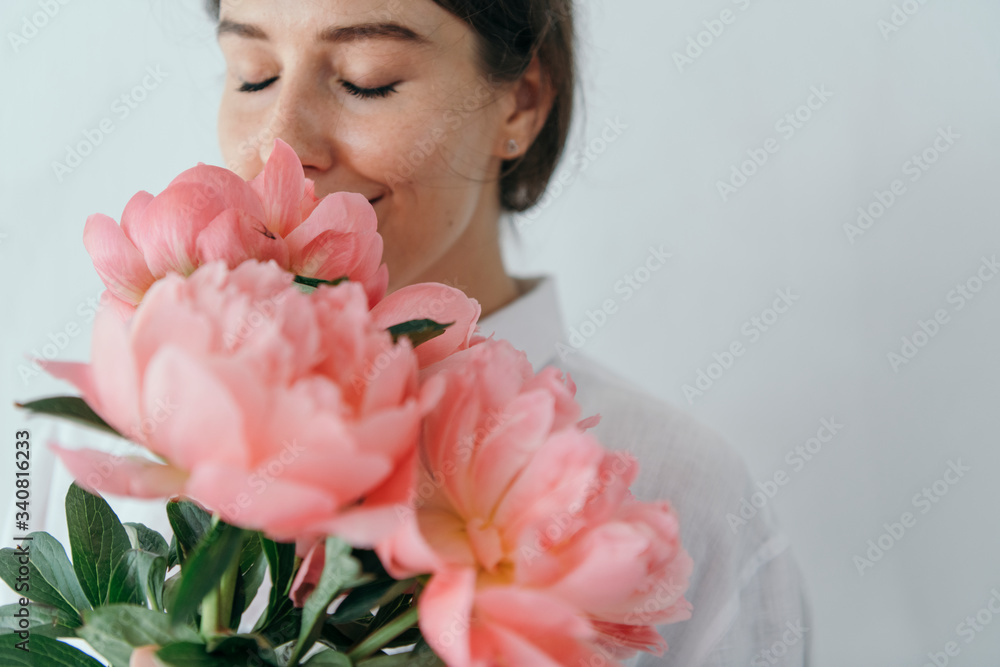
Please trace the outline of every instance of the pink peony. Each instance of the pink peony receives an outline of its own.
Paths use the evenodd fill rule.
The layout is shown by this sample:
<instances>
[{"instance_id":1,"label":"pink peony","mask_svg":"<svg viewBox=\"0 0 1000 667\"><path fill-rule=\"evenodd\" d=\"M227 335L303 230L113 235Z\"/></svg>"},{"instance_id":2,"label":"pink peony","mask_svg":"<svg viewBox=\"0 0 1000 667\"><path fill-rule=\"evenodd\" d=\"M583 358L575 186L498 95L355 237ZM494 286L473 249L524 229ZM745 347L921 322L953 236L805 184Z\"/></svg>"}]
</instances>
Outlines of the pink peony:
<instances>
[{"instance_id":1,"label":"pink peony","mask_svg":"<svg viewBox=\"0 0 1000 667\"><path fill-rule=\"evenodd\" d=\"M574 385L550 367L535 376L525 356L503 341L476 339L472 346L424 370L425 382L444 381L442 398L425 418L421 449L422 469L409 510L401 513L402 527L376 547L384 566L398 578L430 571L433 575L419 600L421 629L428 642L449 665L537 664L562 665L588 664L596 656L611 665L641 649L661 654L667 647L653 626L689 619L690 606L683 596L693 566L681 545L677 517L667 502L640 503L627 490L638 470L629 454L606 451L584 428L594 420L580 420Z\"/></svg>"},{"instance_id":2,"label":"pink peony","mask_svg":"<svg viewBox=\"0 0 1000 667\"><path fill-rule=\"evenodd\" d=\"M384 297L388 282L387 268L380 264L383 246L374 210L362 194L338 192L317 200L312 180L306 178L298 157L286 143L278 139L262 173L247 182L228 169L201 164L180 174L157 197L142 191L133 196L123 211L120 226L108 216L94 213L87 220L83 240L100 277L116 298L135 306L154 282L170 273L190 274L199 265L222 259L231 269L247 259L273 260L282 268L298 275L332 281L345 276L364 285L370 306Z\"/></svg>"},{"instance_id":3,"label":"pink peony","mask_svg":"<svg viewBox=\"0 0 1000 667\"><path fill-rule=\"evenodd\" d=\"M80 484L93 491L142 497L187 496L236 525L262 531L278 541L307 540L334 533L360 546L371 544L396 524L394 505L409 498L415 472L416 446L422 416L435 401L440 387L433 382L418 384L416 353L407 338L395 343L369 310L364 287L353 281L303 294L276 262L246 262L231 271L220 260L200 267L188 277L170 274L152 286L130 320L124 321L111 309L101 311L94 323L92 363L49 363L48 371L77 385L87 403L108 423L161 459L112 457L98 451L54 448ZM470 327L469 316L478 316L478 305L449 294L455 306L444 314L460 328ZM441 298L452 290L441 284L436 295Z\"/></svg>"},{"instance_id":4,"label":"pink peony","mask_svg":"<svg viewBox=\"0 0 1000 667\"><path fill-rule=\"evenodd\" d=\"M130 656L129 667L162 667L165 665L160 660L156 658L156 653L161 647L157 645L148 645L134 648Z\"/></svg>"}]
</instances>

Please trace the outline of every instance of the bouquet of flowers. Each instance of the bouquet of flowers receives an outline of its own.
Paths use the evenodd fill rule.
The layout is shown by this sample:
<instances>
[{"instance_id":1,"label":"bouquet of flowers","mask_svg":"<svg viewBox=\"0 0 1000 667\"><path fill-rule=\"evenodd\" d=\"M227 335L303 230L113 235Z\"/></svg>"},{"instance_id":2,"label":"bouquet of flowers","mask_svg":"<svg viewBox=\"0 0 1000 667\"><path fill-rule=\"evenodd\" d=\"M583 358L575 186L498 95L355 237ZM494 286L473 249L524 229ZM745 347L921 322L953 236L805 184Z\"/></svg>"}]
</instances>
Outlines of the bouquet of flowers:
<instances>
[{"instance_id":1,"label":"bouquet of flowers","mask_svg":"<svg viewBox=\"0 0 1000 667\"><path fill-rule=\"evenodd\" d=\"M24 598L1 609L0 663L78 666L102 664L59 638L81 638L115 667L150 665L390 666L395 665L613 665L640 650L661 654L667 648L654 626L691 617L684 595L693 564L680 542L677 518L668 502L639 502L628 491L638 466L627 453L608 451L588 431L599 417L582 418L572 379L552 367L535 374L525 355L503 340L478 335L479 304L455 288L433 283L410 285L386 296L388 281L374 210L362 195L338 192L318 199L292 148L277 140L263 172L250 182L225 169L200 164L176 177L157 197L141 191L128 202L119 223L99 213L88 218L83 240L108 291L109 304L94 320L91 363L45 362L47 372L74 385L81 396L50 397L21 404L28 411L71 419L122 437L143 449L133 457L51 445L76 480L65 497L70 553L46 532L35 532L1 555L0 576ZM170 540L141 523L122 523L100 494L167 499ZM267 579L265 610L250 625L243 617Z\"/></svg>"}]
</instances>

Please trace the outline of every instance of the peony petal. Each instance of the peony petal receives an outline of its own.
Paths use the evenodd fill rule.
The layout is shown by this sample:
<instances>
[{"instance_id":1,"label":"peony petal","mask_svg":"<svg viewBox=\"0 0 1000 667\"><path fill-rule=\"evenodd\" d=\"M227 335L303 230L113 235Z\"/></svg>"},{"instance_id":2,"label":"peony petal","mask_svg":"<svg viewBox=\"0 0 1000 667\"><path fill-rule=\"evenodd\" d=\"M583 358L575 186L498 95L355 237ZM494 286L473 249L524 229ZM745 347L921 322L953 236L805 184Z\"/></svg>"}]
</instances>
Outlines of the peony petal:
<instances>
[{"instance_id":1,"label":"peony petal","mask_svg":"<svg viewBox=\"0 0 1000 667\"><path fill-rule=\"evenodd\" d=\"M148 645L134 648L130 656L129 667L164 667L164 663L159 660L156 656L156 652L161 648L156 645Z\"/></svg>"},{"instance_id":2,"label":"peony petal","mask_svg":"<svg viewBox=\"0 0 1000 667\"><path fill-rule=\"evenodd\" d=\"M475 591L476 572L470 568L449 569L435 572L419 599L419 626L422 634L435 653L451 667L467 667L471 664L469 639L470 619Z\"/></svg>"},{"instance_id":3,"label":"peony petal","mask_svg":"<svg viewBox=\"0 0 1000 667\"><path fill-rule=\"evenodd\" d=\"M359 251L357 236L353 234L334 231L323 231L300 249L290 251L292 269L298 275L325 280L337 280L348 275Z\"/></svg>"},{"instance_id":4,"label":"peony petal","mask_svg":"<svg viewBox=\"0 0 1000 667\"><path fill-rule=\"evenodd\" d=\"M603 638L602 645L610 644L607 648L611 649L615 657L623 659L630 657L637 651L647 652L659 656L663 656L668 647L666 642L653 626L647 625L642 626L611 623L600 621L593 621L594 627Z\"/></svg>"},{"instance_id":5,"label":"peony petal","mask_svg":"<svg viewBox=\"0 0 1000 667\"><path fill-rule=\"evenodd\" d=\"M222 168L200 165L181 174L146 206L139 224L131 225L130 230L153 275L159 277L171 272L190 274L197 265L197 237L219 214L228 209L241 210L258 219L264 219L263 208L250 186L234 173Z\"/></svg>"},{"instance_id":6,"label":"peony petal","mask_svg":"<svg viewBox=\"0 0 1000 667\"><path fill-rule=\"evenodd\" d=\"M427 543L417 525L415 511L418 507L416 499L412 502L397 508L396 513L398 524L390 535L376 544L375 550L382 565L393 578L400 580L439 570L445 565Z\"/></svg>"},{"instance_id":7,"label":"peony petal","mask_svg":"<svg viewBox=\"0 0 1000 667\"><path fill-rule=\"evenodd\" d=\"M241 408L223 382L213 375L210 365L173 345L164 345L150 360L146 369L143 390L144 414L154 422L149 429L145 423L136 423L132 431L142 429L151 449L184 470L192 470L211 461L245 469L248 457L248 447ZM158 408L163 416L156 418Z\"/></svg>"},{"instance_id":8,"label":"peony petal","mask_svg":"<svg viewBox=\"0 0 1000 667\"><path fill-rule=\"evenodd\" d=\"M373 308L378 303L384 298L387 290L389 279L388 269L386 265L382 263L371 278L365 281L365 289L368 300L369 309Z\"/></svg>"},{"instance_id":9,"label":"peony petal","mask_svg":"<svg viewBox=\"0 0 1000 667\"><path fill-rule=\"evenodd\" d=\"M137 247L135 239L132 235L132 229L137 225L141 225L141 218L148 204L153 200L154 196L148 192L144 191L139 191L130 198L121 216L121 226L122 230L133 245Z\"/></svg>"},{"instance_id":10,"label":"peony petal","mask_svg":"<svg viewBox=\"0 0 1000 667\"><path fill-rule=\"evenodd\" d=\"M592 651L589 643L595 636L595 632L579 610L552 596L527 589L505 586L483 588L477 592L474 610L479 625L490 634L489 648L494 655L487 656L479 652L473 644L474 657L487 659L487 664L533 665L546 666L599 664L614 665L603 661L591 663Z\"/></svg>"},{"instance_id":11,"label":"peony petal","mask_svg":"<svg viewBox=\"0 0 1000 667\"><path fill-rule=\"evenodd\" d=\"M85 402L96 412L100 413L99 401L93 379L92 370L89 364L77 362L64 362L40 359L42 360L33 360L46 370L51 376L71 383L80 391Z\"/></svg>"},{"instance_id":12,"label":"peony petal","mask_svg":"<svg viewBox=\"0 0 1000 667\"><path fill-rule=\"evenodd\" d=\"M143 295L155 280L142 255L126 236L121 227L106 215L95 214L88 217L84 230L83 241L98 273L104 283L114 295L131 304L138 304Z\"/></svg>"},{"instance_id":13,"label":"peony petal","mask_svg":"<svg viewBox=\"0 0 1000 667\"><path fill-rule=\"evenodd\" d=\"M199 235L196 243L198 263L203 264L217 260L223 261L232 269L250 258L265 262L272 259L283 268L289 268L289 252L285 240L268 229L265 223L246 212L235 209L228 209L220 213Z\"/></svg>"},{"instance_id":14,"label":"peony petal","mask_svg":"<svg viewBox=\"0 0 1000 667\"><path fill-rule=\"evenodd\" d=\"M331 279L348 274L353 280L363 280L370 277L357 271L358 266L370 261L374 247L378 249L377 257L381 257L381 238L377 233L377 217L371 205L362 194L348 192L335 192L324 197L306 220L286 237L293 259L293 267L298 273ZM378 265L378 259L371 268Z\"/></svg>"},{"instance_id":15,"label":"peony petal","mask_svg":"<svg viewBox=\"0 0 1000 667\"><path fill-rule=\"evenodd\" d=\"M471 481L476 490L476 514L481 517L490 517L503 499L503 495L545 442L552 424L553 398L548 392L530 392L520 395L506 407L503 414L492 414L481 428L485 432L476 451L473 464Z\"/></svg>"},{"instance_id":16,"label":"peony petal","mask_svg":"<svg viewBox=\"0 0 1000 667\"><path fill-rule=\"evenodd\" d=\"M269 537L278 541L292 542L307 536L314 523L336 511L337 501L326 493L293 480L287 480L279 476L261 475L250 477L244 472L222 463L209 462L198 466L191 474L186 487L186 494L213 512L218 512L225 522L247 529L265 531Z\"/></svg>"},{"instance_id":17,"label":"peony petal","mask_svg":"<svg viewBox=\"0 0 1000 667\"><path fill-rule=\"evenodd\" d=\"M442 324L452 323L443 333L415 348L420 367L424 368L445 358L456 351L467 348L481 313L481 306L477 301L466 296L462 291L437 283L420 283L400 288L380 301L371 311L373 320L378 326L385 328L411 320L430 319Z\"/></svg>"},{"instance_id":18,"label":"peony petal","mask_svg":"<svg viewBox=\"0 0 1000 667\"><path fill-rule=\"evenodd\" d=\"M123 321L120 313L115 308L103 308L96 314L92 336L91 370L96 401L91 406L100 406L100 415L120 433L126 434L141 421L139 408L140 384L129 339L128 322Z\"/></svg>"},{"instance_id":19,"label":"peony petal","mask_svg":"<svg viewBox=\"0 0 1000 667\"><path fill-rule=\"evenodd\" d=\"M503 528L509 539L545 548L568 539L579 527L583 520L581 514L587 500L600 485L599 473L604 451L600 444L590 436L568 429L550 437L525 467L521 474L513 483L495 511L494 520Z\"/></svg>"},{"instance_id":20,"label":"peony petal","mask_svg":"<svg viewBox=\"0 0 1000 667\"><path fill-rule=\"evenodd\" d=\"M169 465L165 465L137 456L124 457L92 449L73 450L64 448L56 444L49 444L50 448L57 454L79 485L92 492L129 496L139 498L163 498L175 495L182 491L187 476L183 471Z\"/></svg>"},{"instance_id":21,"label":"peony petal","mask_svg":"<svg viewBox=\"0 0 1000 667\"><path fill-rule=\"evenodd\" d=\"M302 201L306 192L304 171L300 160L292 148L282 140L275 139L273 147L262 172L248 183L263 204L267 228L280 237L286 236L299 225L302 219Z\"/></svg>"},{"instance_id":22,"label":"peony petal","mask_svg":"<svg viewBox=\"0 0 1000 667\"><path fill-rule=\"evenodd\" d=\"M368 493L360 504L341 512L334 518L320 526L323 532L329 534L337 534L355 546L363 548L371 548L395 532L399 527L400 522L407 514L406 503L412 497L416 476L416 465L417 455L415 447L395 468L383 482Z\"/></svg>"},{"instance_id":23,"label":"peony petal","mask_svg":"<svg viewBox=\"0 0 1000 667\"><path fill-rule=\"evenodd\" d=\"M306 600L320 582L321 577L325 562L325 541L318 541L310 550L302 562L292 584L289 597L292 599L294 606L300 608L304 606Z\"/></svg>"}]
</instances>

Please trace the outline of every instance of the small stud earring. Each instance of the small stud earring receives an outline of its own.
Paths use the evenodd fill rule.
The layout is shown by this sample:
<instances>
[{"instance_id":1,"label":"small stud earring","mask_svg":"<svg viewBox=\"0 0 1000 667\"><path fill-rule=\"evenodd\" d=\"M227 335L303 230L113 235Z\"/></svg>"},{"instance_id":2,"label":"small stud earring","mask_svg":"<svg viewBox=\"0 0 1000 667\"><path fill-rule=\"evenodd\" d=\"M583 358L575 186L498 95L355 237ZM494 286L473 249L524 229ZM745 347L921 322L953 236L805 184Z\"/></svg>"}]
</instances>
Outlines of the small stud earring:
<instances>
[{"instance_id":1,"label":"small stud earring","mask_svg":"<svg viewBox=\"0 0 1000 667\"><path fill-rule=\"evenodd\" d=\"M517 152L519 150L519 146L515 139L509 139L506 146L507 152L512 154Z\"/></svg>"}]
</instances>

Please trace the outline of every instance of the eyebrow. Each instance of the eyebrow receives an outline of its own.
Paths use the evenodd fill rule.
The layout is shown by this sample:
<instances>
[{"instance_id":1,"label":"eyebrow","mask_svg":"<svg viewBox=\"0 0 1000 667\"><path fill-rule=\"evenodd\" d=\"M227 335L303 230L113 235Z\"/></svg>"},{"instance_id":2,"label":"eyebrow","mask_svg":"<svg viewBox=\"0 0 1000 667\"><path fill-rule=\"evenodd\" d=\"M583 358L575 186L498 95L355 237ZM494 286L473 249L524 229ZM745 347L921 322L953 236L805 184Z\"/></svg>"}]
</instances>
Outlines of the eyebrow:
<instances>
[{"instance_id":1,"label":"eyebrow","mask_svg":"<svg viewBox=\"0 0 1000 667\"><path fill-rule=\"evenodd\" d=\"M326 28L319 32L317 37L318 41L337 43L346 43L378 38L395 40L423 45L431 42L411 29L396 23L388 22L379 23L366 23L347 26ZM217 36L230 34L249 39L267 40L268 37L264 30L257 26L240 23L222 18L219 22L217 29Z\"/></svg>"}]
</instances>

